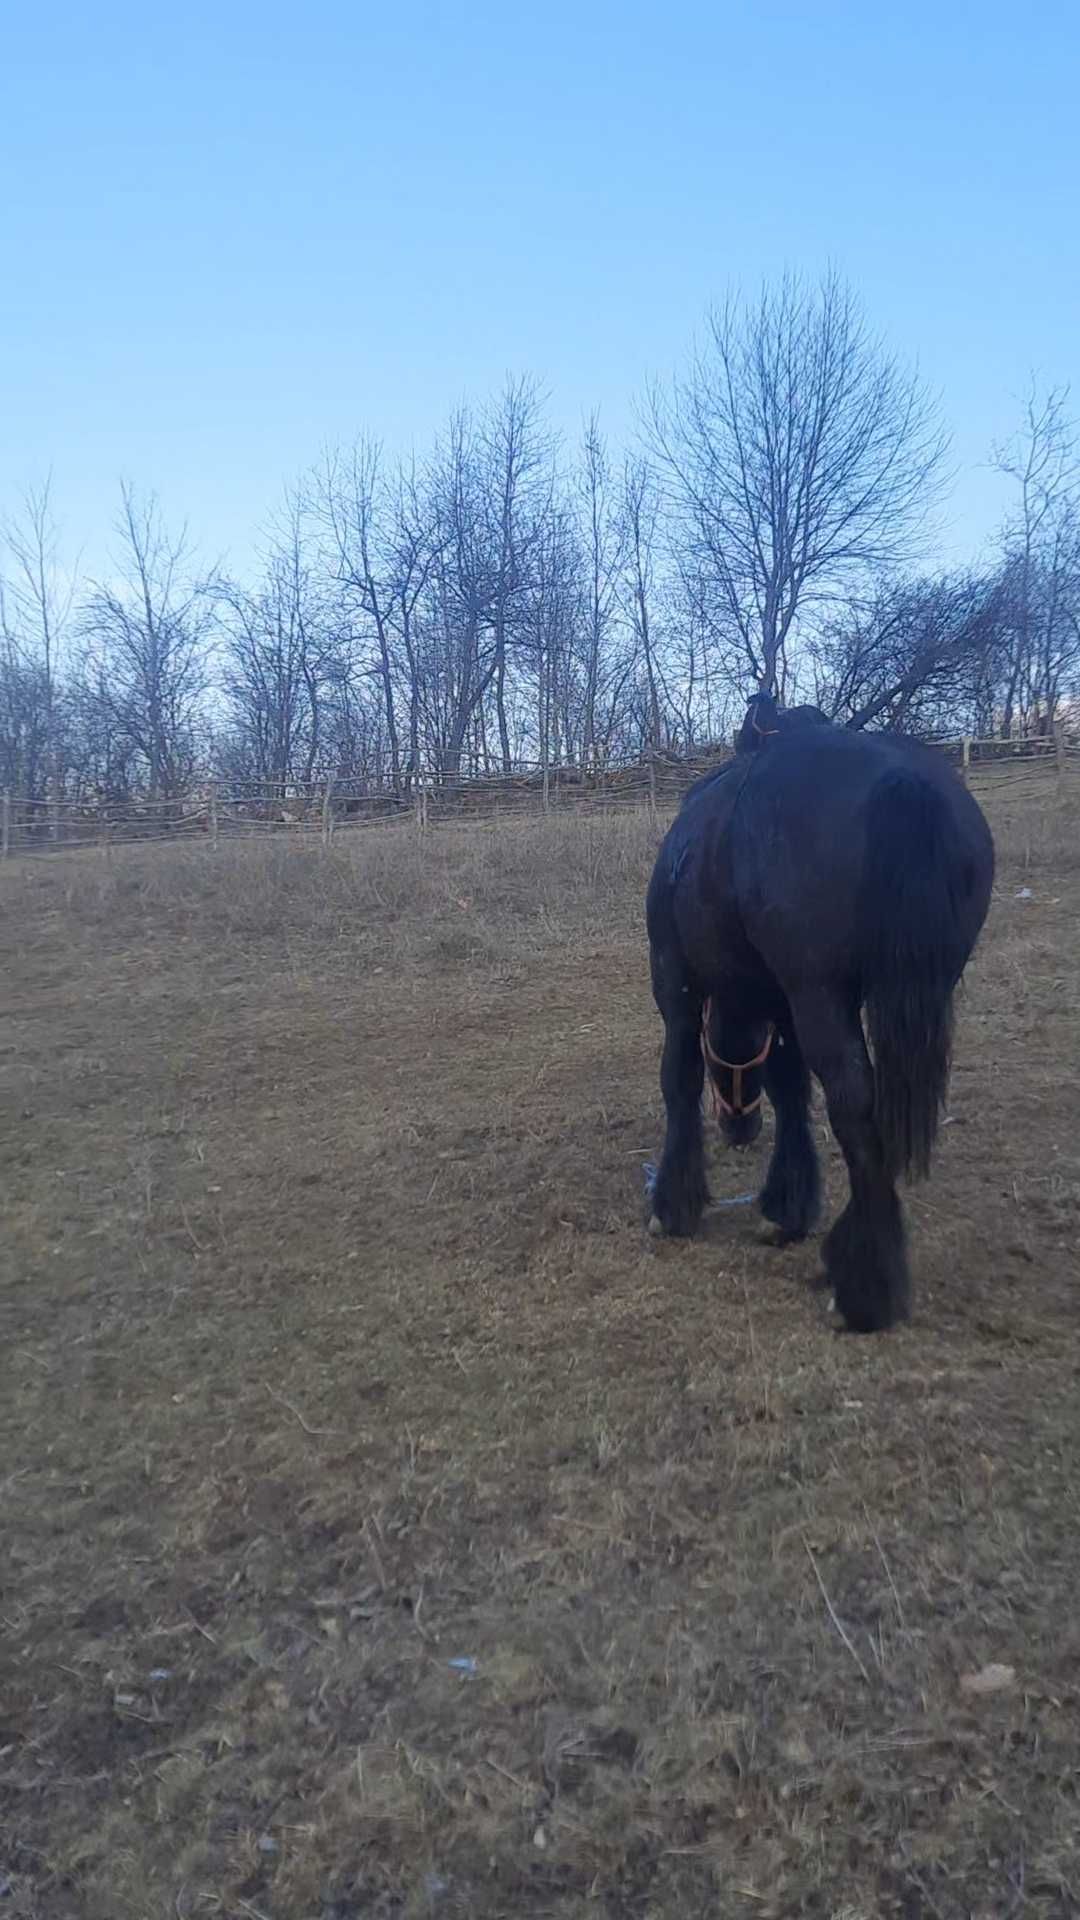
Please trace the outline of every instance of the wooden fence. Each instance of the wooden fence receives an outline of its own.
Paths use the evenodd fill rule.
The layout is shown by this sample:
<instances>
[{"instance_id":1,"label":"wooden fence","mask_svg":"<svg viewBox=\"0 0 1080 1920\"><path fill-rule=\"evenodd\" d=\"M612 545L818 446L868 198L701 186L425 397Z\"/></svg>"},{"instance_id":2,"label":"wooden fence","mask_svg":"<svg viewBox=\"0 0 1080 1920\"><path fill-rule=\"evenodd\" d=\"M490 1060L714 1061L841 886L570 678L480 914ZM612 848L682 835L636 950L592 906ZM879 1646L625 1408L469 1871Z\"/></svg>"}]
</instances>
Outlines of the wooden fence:
<instances>
[{"instance_id":1,"label":"wooden fence","mask_svg":"<svg viewBox=\"0 0 1080 1920\"><path fill-rule=\"evenodd\" d=\"M183 797L161 801L132 800L124 804L32 799L7 790L0 794L0 857L46 855L75 848L97 848L107 855L117 846L148 842L204 841L214 846L226 838L289 835L317 836L327 844L335 834L353 828L405 823L424 833L446 822L582 809L601 814L642 807L670 813L693 780L725 763L731 749L716 747L687 758L658 753L632 764L601 769L527 766L509 775L422 777L409 792L371 791L353 780L328 780L306 783L204 780ZM956 765L975 792L1051 797L1057 785L1080 775L1080 747L1060 737L1009 741L968 738L931 742Z\"/></svg>"}]
</instances>

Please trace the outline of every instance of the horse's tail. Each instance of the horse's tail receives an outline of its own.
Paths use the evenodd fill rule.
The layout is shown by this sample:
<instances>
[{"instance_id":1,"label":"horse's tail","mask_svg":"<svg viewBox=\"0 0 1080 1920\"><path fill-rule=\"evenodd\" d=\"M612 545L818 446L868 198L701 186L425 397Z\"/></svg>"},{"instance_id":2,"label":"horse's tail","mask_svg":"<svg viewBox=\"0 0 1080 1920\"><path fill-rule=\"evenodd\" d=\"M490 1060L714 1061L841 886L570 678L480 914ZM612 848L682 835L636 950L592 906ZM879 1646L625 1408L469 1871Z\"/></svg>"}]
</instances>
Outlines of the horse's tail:
<instances>
[{"instance_id":1,"label":"horse's tail","mask_svg":"<svg viewBox=\"0 0 1080 1920\"><path fill-rule=\"evenodd\" d=\"M957 886L967 866L947 798L937 786L915 772L900 770L887 773L875 786L868 802L866 855L861 894L863 988L874 1066L876 1119L890 1171L926 1177L950 1078L954 990L967 961L970 943L958 912Z\"/></svg>"}]
</instances>

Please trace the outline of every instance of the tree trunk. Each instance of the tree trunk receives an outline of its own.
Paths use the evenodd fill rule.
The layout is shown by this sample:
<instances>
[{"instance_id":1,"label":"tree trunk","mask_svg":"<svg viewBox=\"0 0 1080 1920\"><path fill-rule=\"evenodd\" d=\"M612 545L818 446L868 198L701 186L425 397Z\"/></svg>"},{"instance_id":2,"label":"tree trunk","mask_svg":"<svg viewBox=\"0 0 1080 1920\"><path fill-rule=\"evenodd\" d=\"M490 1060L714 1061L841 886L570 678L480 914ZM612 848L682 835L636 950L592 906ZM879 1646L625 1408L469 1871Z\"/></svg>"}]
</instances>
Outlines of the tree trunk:
<instances>
[{"instance_id":1,"label":"tree trunk","mask_svg":"<svg viewBox=\"0 0 1080 1920\"><path fill-rule=\"evenodd\" d=\"M503 773L509 775L513 767L505 702L506 654L505 647L505 627L500 617L496 634L495 702Z\"/></svg>"}]
</instances>

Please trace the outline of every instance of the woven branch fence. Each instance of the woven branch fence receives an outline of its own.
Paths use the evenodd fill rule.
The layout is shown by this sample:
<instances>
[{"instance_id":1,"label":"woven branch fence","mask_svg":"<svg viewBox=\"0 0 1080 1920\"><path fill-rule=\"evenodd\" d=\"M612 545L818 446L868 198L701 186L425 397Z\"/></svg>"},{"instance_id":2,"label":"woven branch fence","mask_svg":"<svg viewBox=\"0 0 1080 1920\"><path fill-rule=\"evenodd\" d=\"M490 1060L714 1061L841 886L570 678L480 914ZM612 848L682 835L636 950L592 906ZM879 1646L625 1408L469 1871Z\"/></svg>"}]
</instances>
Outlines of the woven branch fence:
<instances>
[{"instance_id":1,"label":"woven branch fence","mask_svg":"<svg viewBox=\"0 0 1080 1920\"><path fill-rule=\"evenodd\" d=\"M146 842L209 841L273 835L317 836L327 843L339 832L359 827L405 824L422 833L447 823L576 810L602 814L645 807L670 814L693 781L725 764L731 750L716 748L688 758L656 753L636 763L602 770L534 765L505 776L422 776L407 793L375 790L348 779L300 783L203 780L180 798L95 804L29 798L6 789L0 795L0 858L52 855L63 850L98 848L107 854L115 847ZM1020 799L1046 797L1080 784L1080 747L1060 737L1007 741L969 738L931 742L960 770L974 792Z\"/></svg>"}]
</instances>

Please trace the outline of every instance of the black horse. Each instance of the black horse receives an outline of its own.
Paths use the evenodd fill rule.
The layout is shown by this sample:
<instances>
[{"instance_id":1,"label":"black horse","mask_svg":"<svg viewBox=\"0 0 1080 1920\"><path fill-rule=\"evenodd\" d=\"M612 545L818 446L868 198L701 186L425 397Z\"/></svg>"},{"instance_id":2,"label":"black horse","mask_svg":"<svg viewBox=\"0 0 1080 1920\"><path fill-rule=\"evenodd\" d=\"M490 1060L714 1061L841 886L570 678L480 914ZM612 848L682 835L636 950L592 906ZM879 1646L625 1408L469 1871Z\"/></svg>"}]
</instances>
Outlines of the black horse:
<instances>
[{"instance_id":1,"label":"black horse","mask_svg":"<svg viewBox=\"0 0 1080 1920\"><path fill-rule=\"evenodd\" d=\"M824 1263L840 1311L853 1331L878 1331L909 1315L911 1294L896 1178L927 1174L949 1075L953 995L985 920L993 881L994 851L989 829L977 804L940 755L904 740L834 728L814 709L784 714L761 695L751 705L733 762L693 786L661 847L646 899L653 991L665 1024L661 1079L667 1117L666 1143L651 1195L651 1232L692 1235L707 1202L700 1102L707 1071L728 1143L746 1145L760 1130L763 1091L776 1111L776 1142L759 1205L781 1241L803 1239L818 1219L821 1186L809 1123L810 1072L819 1079L850 1176L851 1201L824 1241Z\"/></svg>"}]
</instances>

